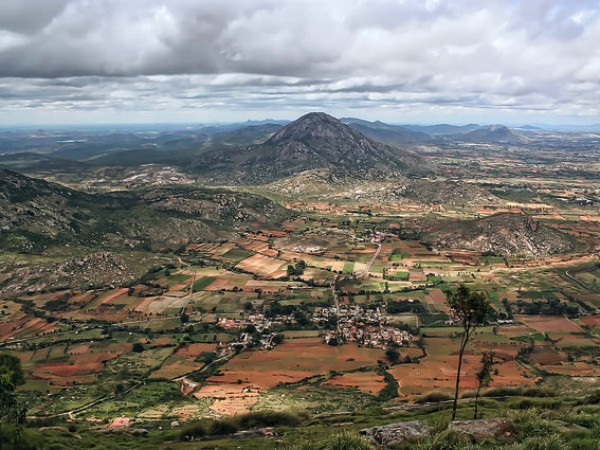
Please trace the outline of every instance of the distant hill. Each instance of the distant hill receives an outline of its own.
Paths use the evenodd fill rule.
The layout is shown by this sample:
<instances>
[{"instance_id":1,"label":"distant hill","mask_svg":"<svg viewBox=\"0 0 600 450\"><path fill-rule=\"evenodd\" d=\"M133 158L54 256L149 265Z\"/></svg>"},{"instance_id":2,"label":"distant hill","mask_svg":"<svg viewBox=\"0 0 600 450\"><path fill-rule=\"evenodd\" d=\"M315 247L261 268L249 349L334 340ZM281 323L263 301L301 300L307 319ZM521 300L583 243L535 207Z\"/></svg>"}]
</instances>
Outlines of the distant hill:
<instances>
[{"instance_id":1,"label":"distant hill","mask_svg":"<svg viewBox=\"0 0 600 450\"><path fill-rule=\"evenodd\" d=\"M526 138L515 134L508 128L502 125L493 125L478 129L465 134L459 137L451 136L464 142L481 143L519 144L526 142Z\"/></svg>"},{"instance_id":2,"label":"distant hill","mask_svg":"<svg viewBox=\"0 0 600 450\"><path fill-rule=\"evenodd\" d=\"M82 170L87 168L86 164L72 160L59 158L36 153L24 152L20 153L12 153L0 155L0 169L6 169L16 171L47 169L59 169Z\"/></svg>"},{"instance_id":3,"label":"distant hill","mask_svg":"<svg viewBox=\"0 0 600 450\"><path fill-rule=\"evenodd\" d=\"M278 222L289 216L287 210L258 195L234 192L223 189L205 189L187 186L149 188L144 190L103 194L86 194L63 186L0 169L0 248L26 252L38 252L48 246L69 243L86 246L117 249L130 248L175 249L192 240L211 239L237 229L264 227Z\"/></svg>"},{"instance_id":4,"label":"distant hill","mask_svg":"<svg viewBox=\"0 0 600 450\"><path fill-rule=\"evenodd\" d=\"M440 249L461 249L492 253L507 256L545 256L558 253L565 253L574 249L573 239L561 232L546 226L525 214L501 213L487 217L473 220L453 221L437 226L432 230L424 233L423 240Z\"/></svg>"},{"instance_id":5,"label":"distant hill","mask_svg":"<svg viewBox=\"0 0 600 450\"><path fill-rule=\"evenodd\" d=\"M432 138L427 134L410 130L401 126L391 125L379 121L371 122L361 121L357 119L346 119L349 126L355 129L370 139L383 143L393 145L400 145L422 143L428 143L432 142Z\"/></svg>"},{"instance_id":6,"label":"distant hill","mask_svg":"<svg viewBox=\"0 0 600 450\"><path fill-rule=\"evenodd\" d=\"M436 125L402 125L403 128L416 132L424 133L428 135L433 137L447 135L453 135L464 134L483 128L479 125L475 124L470 124L462 126L451 125L447 124L438 124Z\"/></svg>"},{"instance_id":7,"label":"distant hill","mask_svg":"<svg viewBox=\"0 0 600 450\"><path fill-rule=\"evenodd\" d=\"M358 176L366 177L375 176L386 176L402 173L428 173L424 161L416 154L374 141L337 119L324 113L310 113L283 127L264 143L240 148L214 150L203 155L195 164L195 170L206 176L247 183L260 183L271 182L307 170L328 168L347 171Z\"/></svg>"},{"instance_id":8,"label":"distant hill","mask_svg":"<svg viewBox=\"0 0 600 450\"><path fill-rule=\"evenodd\" d=\"M263 124L246 126L232 130L216 133L212 137L213 139L223 143L242 145L263 141L282 128L281 124L265 123Z\"/></svg>"}]
</instances>

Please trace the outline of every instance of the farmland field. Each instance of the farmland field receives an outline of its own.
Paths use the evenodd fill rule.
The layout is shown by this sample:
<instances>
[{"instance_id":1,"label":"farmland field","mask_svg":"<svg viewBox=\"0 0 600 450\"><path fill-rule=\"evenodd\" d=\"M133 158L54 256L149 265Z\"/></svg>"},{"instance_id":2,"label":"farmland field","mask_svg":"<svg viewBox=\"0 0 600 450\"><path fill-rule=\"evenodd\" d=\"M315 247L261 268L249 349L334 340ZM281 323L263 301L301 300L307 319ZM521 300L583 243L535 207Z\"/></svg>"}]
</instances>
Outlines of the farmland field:
<instances>
[{"instance_id":1,"label":"farmland field","mask_svg":"<svg viewBox=\"0 0 600 450\"><path fill-rule=\"evenodd\" d=\"M416 155L440 170L438 174L398 175L388 178L320 168L255 185L266 171L256 169L253 180L229 180L226 185L200 187L207 180L221 180L221 171L202 176L201 165L189 164L181 173L182 184L169 184L160 172L171 172L155 162L127 168L86 164L118 155L117 149L75 161L87 175L48 170L43 175L61 185L41 184L53 194L28 199L36 190L18 192L18 222L25 230L35 218L64 228L58 235L12 230L4 221L7 193L0 191L0 347L20 360L25 380L16 393L28 410L27 432L52 435L49 448L93 448L91 435L129 448L297 449L289 436L307 444L314 429L323 435L410 419L427 420L434 433L448 422L457 377L460 345L464 330L460 315L449 307L447 294L463 285L490 304L466 344L458 392L458 419L470 420L484 353L493 352L489 384L481 389L480 417L546 421L541 430L560 429L557 449L596 448L597 439L566 446L566 435L596 431L597 391L600 387L600 232L596 140L592 131L584 136L585 146L566 147L558 133L530 129L519 145L452 141L448 138L424 140ZM194 135L198 159L220 160L212 153L236 148L209 128ZM251 153L278 131L278 123L245 130L258 135L244 149ZM490 448L520 448L513 434L485 444ZM116 421L130 419L131 433L106 433ZM163 152L141 146L153 158L178 158L186 151ZM423 439L414 448L443 448ZM51 200L49 217L35 208ZM49 158L52 150L39 143L39 154ZM27 177L15 186L37 185ZM534 448L545 448L546 442L526 442ZM317 439L311 449L330 448ZM241 140L235 128L224 134ZM242 434L229 440L234 428ZM258 156L250 165L266 162Z\"/></svg>"}]
</instances>

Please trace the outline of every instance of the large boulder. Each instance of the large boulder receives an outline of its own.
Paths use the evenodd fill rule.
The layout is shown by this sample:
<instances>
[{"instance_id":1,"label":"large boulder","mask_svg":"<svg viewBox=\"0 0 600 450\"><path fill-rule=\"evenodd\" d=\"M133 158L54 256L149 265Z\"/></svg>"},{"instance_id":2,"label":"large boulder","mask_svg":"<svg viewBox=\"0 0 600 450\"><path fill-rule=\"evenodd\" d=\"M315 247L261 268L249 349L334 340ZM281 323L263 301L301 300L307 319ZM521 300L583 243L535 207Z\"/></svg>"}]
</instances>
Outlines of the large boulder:
<instances>
[{"instance_id":1,"label":"large boulder","mask_svg":"<svg viewBox=\"0 0 600 450\"><path fill-rule=\"evenodd\" d=\"M361 434L365 436L380 446L390 446L395 445L409 439L417 439L430 435L430 430L428 424L423 421L411 421L407 422L393 423L387 425L369 428L361 430Z\"/></svg>"},{"instance_id":2,"label":"large boulder","mask_svg":"<svg viewBox=\"0 0 600 450\"><path fill-rule=\"evenodd\" d=\"M455 421L451 423L449 428L455 431L467 433L477 440L489 438L495 438L501 436L510 435L512 432L512 424L508 419L500 418L495 418L493 419L482 419L462 421Z\"/></svg>"}]
</instances>

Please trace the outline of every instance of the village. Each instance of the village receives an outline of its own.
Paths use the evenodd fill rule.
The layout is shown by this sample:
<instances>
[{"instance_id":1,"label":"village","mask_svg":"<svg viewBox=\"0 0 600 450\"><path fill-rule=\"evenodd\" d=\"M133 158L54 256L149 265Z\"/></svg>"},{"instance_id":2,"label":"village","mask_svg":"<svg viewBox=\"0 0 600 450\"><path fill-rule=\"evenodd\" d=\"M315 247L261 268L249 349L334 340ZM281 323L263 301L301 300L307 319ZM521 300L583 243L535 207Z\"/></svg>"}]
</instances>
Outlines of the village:
<instances>
[{"instance_id":1,"label":"village","mask_svg":"<svg viewBox=\"0 0 600 450\"><path fill-rule=\"evenodd\" d=\"M349 305L338 308L334 306L328 307L316 307L309 320L324 331L323 340L327 345L340 345L347 342L354 342L362 346L373 348L385 348L391 345L396 346L406 346L417 341L418 337L405 330L387 324L386 317L382 314L380 307L372 308L366 308L360 305ZM223 317L217 320L217 325L226 330L243 330L238 340L229 344L229 348L235 348L241 345L261 348L266 350L270 350L283 341L280 335L271 332L272 329L297 325L298 321L295 314L278 315L274 317L268 318L263 314L251 314L247 319L239 320Z\"/></svg>"}]
</instances>

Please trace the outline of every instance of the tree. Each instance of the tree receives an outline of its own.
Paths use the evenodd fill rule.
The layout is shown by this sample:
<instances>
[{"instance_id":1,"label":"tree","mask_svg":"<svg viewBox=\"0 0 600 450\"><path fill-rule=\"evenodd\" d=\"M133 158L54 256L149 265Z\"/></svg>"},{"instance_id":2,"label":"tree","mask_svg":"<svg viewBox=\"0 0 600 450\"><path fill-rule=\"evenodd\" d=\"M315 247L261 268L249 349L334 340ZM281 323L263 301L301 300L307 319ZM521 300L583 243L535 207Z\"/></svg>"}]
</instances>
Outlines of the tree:
<instances>
[{"instance_id":1,"label":"tree","mask_svg":"<svg viewBox=\"0 0 600 450\"><path fill-rule=\"evenodd\" d=\"M288 265L286 272L288 276L292 276L296 274L296 270L295 269L292 265Z\"/></svg>"},{"instance_id":2,"label":"tree","mask_svg":"<svg viewBox=\"0 0 600 450\"><path fill-rule=\"evenodd\" d=\"M475 399L474 412L474 419L477 419L478 409L478 402L480 394L481 389L489 386L493 378L492 375L492 369L494 362L494 357L495 355L493 351L489 351L482 354L481 363L481 367L479 371L476 375L477 386Z\"/></svg>"},{"instance_id":3,"label":"tree","mask_svg":"<svg viewBox=\"0 0 600 450\"><path fill-rule=\"evenodd\" d=\"M449 305L452 319L460 324L463 329L458 357L458 365L452 415L452 420L455 420L457 408L460 379L463 358L466 347L476 327L486 321L487 316L491 311L491 305L485 294L478 292L471 292L467 286L461 284L458 288L456 292L450 290L444 291L447 298L447 304Z\"/></svg>"},{"instance_id":4,"label":"tree","mask_svg":"<svg viewBox=\"0 0 600 450\"><path fill-rule=\"evenodd\" d=\"M145 349L142 343L138 342L137 342L133 344L132 350L135 352L140 353L144 351Z\"/></svg>"},{"instance_id":5,"label":"tree","mask_svg":"<svg viewBox=\"0 0 600 450\"><path fill-rule=\"evenodd\" d=\"M400 356L400 353L397 348L393 347L388 347L385 353L387 359L392 363L393 363L397 362Z\"/></svg>"},{"instance_id":6,"label":"tree","mask_svg":"<svg viewBox=\"0 0 600 450\"><path fill-rule=\"evenodd\" d=\"M26 409L18 402L15 391L18 386L25 383L25 379L21 364L20 359L7 353L0 353L0 435L1 433L1 424L4 422L20 423L25 419ZM0 438L0 448L2 445L2 438Z\"/></svg>"}]
</instances>

